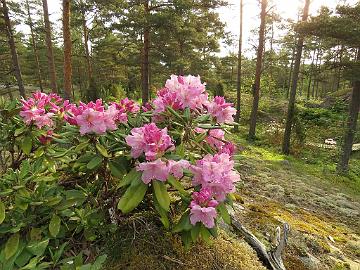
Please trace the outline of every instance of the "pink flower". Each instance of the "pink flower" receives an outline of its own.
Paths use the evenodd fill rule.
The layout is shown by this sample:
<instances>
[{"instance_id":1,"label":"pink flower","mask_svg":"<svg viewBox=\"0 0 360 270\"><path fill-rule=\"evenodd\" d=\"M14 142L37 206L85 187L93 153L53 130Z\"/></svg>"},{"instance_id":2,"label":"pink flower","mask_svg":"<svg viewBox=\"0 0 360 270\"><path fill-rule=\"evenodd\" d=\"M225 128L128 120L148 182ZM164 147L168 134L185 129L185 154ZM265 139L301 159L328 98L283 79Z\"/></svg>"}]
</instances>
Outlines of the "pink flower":
<instances>
[{"instance_id":1,"label":"pink flower","mask_svg":"<svg viewBox=\"0 0 360 270\"><path fill-rule=\"evenodd\" d=\"M213 156L208 154L201 160L197 161L195 166L190 166L190 170L194 173L193 180L193 186L201 185L202 188L209 188L214 196L217 200L221 201L225 200L227 194L235 191L235 182L239 181L240 177L238 173L233 169L234 165L234 161L229 157L231 156L225 153L221 153Z\"/></svg>"},{"instance_id":2,"label":"pink flower","mask_svg":"<svg viewBox=\"0 0 360 270\"><path fill-rule=\"evenodd\" d=\"M118 102L120 103L112 103L112 105L115 105L117 109L123 112L127 112L132 113L134 114L139 112L140 111L140 107L135 101L131 100L126 97L126 98L123 99Z\"/></svg>"},{"instance_id":3,"label":"pink flower","mask_svg":"<svg viewBox=\"0 0 360 270\"><path fill-rule=\"evenodd\" d=\"M154 108L154 114L158 114L165 111L167 106L168 107L172 107L174 110L183 109L182 103L180 102L179 97L177 92L171 91L167 88L163 88L157 92L157 96L154 100L153 102Z\"/></svg>"},{"instance_id":4,"label":"pink flower","mask_svg":"<svg viewBox=\"0 0 360 270\"><path fill-rule=\"evenodd\" d=\"M175 160L169 160L168 163L169 171L174 177L178 178L182 178L183 176L183 170L189 168L190 164L187 160L173 161Z\"/></svg>"},{"instance_id":5,"label":"pink flower","mask_svg":"<svg viewBox=\"0 0 360 270\"><path fill-rule=\"evenodd\" d=\"M232 107L232 103L226 103L224 97L222 97L216 96L213 101L208 104L207 107L208 111L212 116L216 118L217 123L231 123L234 121L233 117L236 113L236 109Z\"/></svg>"},{"instance_id":6,"label":"pink flower","mask_svg":"<svg viewBox=\"0 0 360 270\"><path fill-rule=\"evenodd\" d=\"M153 107L151 103L149 102L145 103L142 107L142 109L145 113L146 112L153 110Z\"/></svg>"},{"instance_id":7,"label":"pink flower","mask_svg":"<svg viewBox=\"0 0 360 270\"><path fill-rule=\"evenodd\" d=\"M213 228L215 225L215 221L217 214L215 207L219 204L216 200L212 199L212 194L211 189L207 188L203 188L198 192L193 192L192 196L192 200L190 204L190 221L193 226L198 222L202 223L208 228Z\"/></svg>"},{"instance_id":8,"label":"pink flower","mask_svg":"<svg viewBox=\"0 0 360 270\"><path fill-rule=\"evenodd\" d=\"M225 143L223 142L225 133L222 129L212 129L209 131L209 135L206 139L206 142L210 144L213 147L217 149L220 149Z\"/></svg>"},{"instance_id":9,"label":"pink flower","mask_svg":"<svg viewBox=\"0 0 360 270\"><path fill-rule=\"evenodd\" d=\"M131 148L131 155L133 158L137 158L143 153L145 154L146 160L151 161L156 159L165 153L165 151L174 149L174 146L169 135L167 133L167 127L161 130L153 123L148 124L140 128L133 128L131 131L131 135L129 135L125 138L126 142Z\"/></svg>"},{"instance_id":10,"label":"pink flower","mask_svg":"<svg viewBox=\"0 0 360 270\"><path fill-rule=\"evenodd\" d=\"M51 113L45 113L47 114L39 115L35 116L34 119L35 124L39 129L43 127L44 126L52 127L53 125L53 120L50 118L55 114Z\"/></svg>"},{"instance_id":11,"label":"pink flower","mask_svg":"<svg viewBox=\"0 0 360 270\"><path fill-rule=\"evenodd\" d=\"M203 84L201 83L200 76L195 77L191 75L185 76L181 76L171 75L171 79L167 80L165 86L169 91L177 93L177 100L181 103L183 108L198 109L202 109L203 105L207 104L208 100L208 95L205 91L205 83Z\"/></svg>"},{"instance_id":12,"label":"pink flower","mask_svg":"<svg viewBox=\"0 0 360 270\"><path fill-rule=\"evenodd\" d=\"M235 154L236 150L237 150L235 144L232 143L232 142L228 142L220 148L218 153L225 153L231 156Z\"/></svg>"},{"instance_id":13,"label":"pink flower","mask_svg":"<svg viewBox=\"0 0 360 270\"><path fill-rule=\"evenodd\" d=\"M166 181L169 175L169 168L166 163L160 159L157 159L157 160L149 162L145 162L141 163L136 167L137 171L142 171L142 180L145 184L149 184L152 180L158 180L164 182Z\"/></svg>"}]
</instances>

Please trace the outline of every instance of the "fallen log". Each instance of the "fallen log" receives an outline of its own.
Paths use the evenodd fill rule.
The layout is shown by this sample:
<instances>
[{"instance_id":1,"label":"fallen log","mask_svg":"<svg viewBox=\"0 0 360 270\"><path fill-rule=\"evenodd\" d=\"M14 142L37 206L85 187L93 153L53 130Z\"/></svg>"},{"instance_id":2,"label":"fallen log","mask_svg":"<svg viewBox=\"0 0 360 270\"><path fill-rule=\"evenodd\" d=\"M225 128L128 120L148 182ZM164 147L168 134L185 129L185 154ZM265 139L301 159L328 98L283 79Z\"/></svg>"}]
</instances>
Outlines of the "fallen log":
<instances>
[{"instance_id":1,"label":"fallen log","mask_svg":"<svg viewBox=\"0 0 360 270\"><path fill-rule=\"evenodd\" d=\"M282 235L280 227L277 227L274 241L276 245L272 249L268 251L263 243L253 234L233 215L231 215L232 220L231 225L244 239L256 252L259 258L268 269L273 270L286 270L281 256L287 242L288 234L290 230L290 226L286 223L283 224L283 231Z\"/></svg>"}]
</instances>

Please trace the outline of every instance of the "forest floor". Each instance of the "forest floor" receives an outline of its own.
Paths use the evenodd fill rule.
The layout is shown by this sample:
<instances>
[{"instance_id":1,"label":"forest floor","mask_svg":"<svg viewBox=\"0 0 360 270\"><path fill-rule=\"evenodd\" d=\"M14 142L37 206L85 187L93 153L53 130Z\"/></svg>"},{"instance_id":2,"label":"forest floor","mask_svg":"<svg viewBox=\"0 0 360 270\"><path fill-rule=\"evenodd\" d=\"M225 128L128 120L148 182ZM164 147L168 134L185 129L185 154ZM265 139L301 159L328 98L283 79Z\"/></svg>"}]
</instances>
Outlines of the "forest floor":
<instances>
[{"instance_id":1,"label":"forest floor","mask_svg":"<svg viewBox=\"0 0 360 270\"><path fill-rule=\"evenodd\" d=\"M307 164L299 159L285 157L270 149L250 145L238 137L232 136L242 148L239 171L243 180L238 187L238 203L236 209L239 218L259 239L271 246L271 239L278 225L287 222L291 227L288 244L284 257L285 265L289 270L316 269L360 269L360 179L354 181L344 177L335 175L314 165Z\"/></svg>"}]
</instances>

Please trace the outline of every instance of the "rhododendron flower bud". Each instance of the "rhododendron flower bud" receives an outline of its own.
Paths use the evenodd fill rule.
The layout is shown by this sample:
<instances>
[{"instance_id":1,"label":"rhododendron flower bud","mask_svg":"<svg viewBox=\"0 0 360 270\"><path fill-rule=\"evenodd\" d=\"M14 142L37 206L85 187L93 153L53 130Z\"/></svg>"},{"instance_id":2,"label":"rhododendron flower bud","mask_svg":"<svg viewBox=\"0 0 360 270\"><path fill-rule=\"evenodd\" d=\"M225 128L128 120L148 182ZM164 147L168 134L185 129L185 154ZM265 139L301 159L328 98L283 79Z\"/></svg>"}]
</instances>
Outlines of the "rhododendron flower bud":
<instances>
[{"instance_id":1,"label":"rhododendron flower bud","mask_svg":"<svg viewBox=\"0 0 360 270\"><path fill-rule=\"evenodd\" d=\"M193 192L192 196L192 200L190 204L190 221L193 226L198 222L202 223L208 228L213 228L215 225L215 218L217 217L217 213L215 208L218 204L217 200L212 199L212 194L211 189L207 188L203 188L198 192Z\"/></svg>"},{"instance_id":2,"label":"rhododendron flower bud","mask_svg":"<svg viewBox=\"0 0 360 270\"><path fill-rule=\"evenodd\" d=\"M235 145L236 144L230 143L232 142L227 142L226 144L221 147L218 153L225 153L231 156L234 155L237 149Z\"/></svg>"},{"instance_id":3,"label":"rhododendron flower bud","mask_svg":"<svg viewBox=\"0 0 360 270\"><path fill-rule=\"evenodd\" d=\"M148 124L140 128L133 128L131 131L131 135L129 135L125 138L126 142L131 148L131 156L134 158L138 158L144 152L146 159L150 161L156 159L165 153L165 151L174 149L174 146L169 135L167 133L167 128L160 129L153 123Z\"/></svg>"},{"instance_id":4,"label":"rhododendron flower bud","mask_svg":"<svg viewBox=\"0 0 360 270\"><path fill-rule=\"evenodd\" d=\"M208 111L212 116L216 118L217 123L232 123L234 120L232 116L236 114L236 110L234 107L233 108L231 103L226 103L224 97L222 97L216 96L213 101L208 104L207 107Z\"/></svg>"},{"instance_id":5,"label":"rhododendron flower bud","mask_svg":"<svg viewBox=\"0 0 360 270\"><path fill-rule=\"evenodd\" d=\"M142 180L145 184L149 184L152 180L156 180L165 182L168 178L169 174L169 168L166 163L160 159L158 159L154 161L140 163L137 167L136 166L137 171L142 171Z\"/></svg>"},{"instance_id":6,"label":"rhododendron flower bud","mask_svg":"<svg viewBox=\"0 0 360 270\"><path fill-rule=\"evenodd\" d=\"M123 112L127 112L132 113L134 114L139 112L140 110L140 106L135 101L131 100L130 99L126 97L127 98L122 99L117 103L111 103L115 105L118 110L123 110Z\"/></svg>"},{"instance_id":7,"label":"rhododendron flower bud","mask_svg":"<svg viewBox=\"0 0 360 270\"><path fill-rule=\"evenodd\" d=\"M53 134L53 130L48 130L46 134L47 135L41 135L39 138L40 143L45 144L43 145L48 144L50 143L52 139L51 137Z\"/></svg>"},{"instance_id":8,"label":"rhododendron flower bud","mask_svg":"<svg viewBox=\"0 0 360 270\"><path fill-rule=\"evenodd\" d=\"M178 178L182 178L183 176L183 170L189 168L190 164L187 160L173 161L175 160L169 160L168 163L169 171L174 177Z\"/></svg>"},{"instance_id":9,"label":"rhododendron flower bud","mask_svg":"<svg viewBox=\"0 0 360 270\"><path fill-rule=\"evenodd\" d=\"M151 103L149 102L147 102L141 107L144 112L147 112L153 110L153 107Z\"/></svg>"}]
</instances>

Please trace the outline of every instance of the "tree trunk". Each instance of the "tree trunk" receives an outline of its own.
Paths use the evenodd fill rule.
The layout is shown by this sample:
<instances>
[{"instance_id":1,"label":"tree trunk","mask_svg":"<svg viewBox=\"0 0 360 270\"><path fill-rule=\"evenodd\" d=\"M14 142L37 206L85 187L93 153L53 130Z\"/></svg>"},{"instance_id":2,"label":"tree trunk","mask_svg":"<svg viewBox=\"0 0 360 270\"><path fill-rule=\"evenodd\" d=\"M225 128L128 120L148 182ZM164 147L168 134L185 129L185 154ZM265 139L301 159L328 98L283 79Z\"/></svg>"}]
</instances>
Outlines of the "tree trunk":
<instances>
[{"instance_id":1,"label":"tree trunk","mask_svg":"<svg viewBox=\"0 0 360 270\"><path fill-rule=\"evenodd\" d=\"M44 17L45 33L47 52L48 63L50 76L50 84L52 92L58 93L57 85L57 82L55 64L53 51L52 42L51 27L49 17L47 0L42 0Z\"/></svg>"},{"instance_id":2,"label":"tree trunk","mask_svg":"<svg viewBox=\"0 0 360 270\"><path fill-rule=\"evenodd\" d=\"M72 65L71 61L72 45L70 27L70 0L63 0L63 29L64 51L64 90L65 98L70 99L72 98Z\"/></svg>"},{"instance_id":3,"label":"tree trunk","mask_svg":"<svg viewBox=\"0 0 360 270\"><path fill-rule=\"evenodd\" d=\"M235 121L236 123L240 123L241 103L241 81L242 61L242 46L243 26L243 0L240 0L240 28L239 37L238 52L237 71L237 95L236 110ZM238 131L238 126L235 126L235 131Z\"/></svg>"},{"instance_id":4,"label":"tree trunk","mask_svg":"<svg viewBox=\"0 0 360 270\"><path fill-rule=\"evenodd\" d=\"M312 74L314 71L314 66L315 54L317 49L314 49L312 57L311 66L310 64L309 74L307 90L307 99L308 101L310 97L310 93L312 78Z\"/></svg>"},{"instance_id":5,"label":"tree trunk","mask_svg":"<svg viewBox=\"0 0 360 270\"><path fill-rule=\"evenodd\" d=\"M144 104L148 102L149 98L149 61L150 39L150 29L148 23L148 19L146 23L144 26L143 41L142 58L142 70L141 74L142 80L142 103ZM149 8L149 4L148 0L144 1L145 16L149 17L150 13Z\"/></svg>"},{"instance_id":6,"label":"tree trunk","mask_svg":"<svg viewBox=\"0 0 360 270\"><path fill-rule=\"evenodd\" d=\"M17 53L14 37L10 20L8 7L7 6L6 0L1 0L3 8L4 22L5 22L7 38L8 38L8 43L10 48L13 66L13 71L14 71L18 86L20 95L25 98L26 96L22 78L22 76Z\"/></svg>"},{"instance_id":7,"label":"tree trunk","mask_svg":"<svg viewBox=\"0 0 360 270\"><path fill-rule=\"evenodd\" d=\"M261 20L259 32L259 44L257 50L257 56L256 69L254 86L253 97L253 102L251 114L250 119L250 125L248 137L249 140L254 140L255 138L256 127L258 106L260 95L260 84L262 64L264 45L266 16L267 0L261 0L261 12L260 16Z\"/></svg>"},{"instance_id":8,"label":"tree trunk","mask_svg":"<svg viewBox=\"0 0 360 270\"><path fill-rule=\"evenodd\" d=\"M287 155L290 153L290 146L291 130L293 121L295 105L296 95L297 86L300 66L304 39L304 35L300 34L298 39L296 51L297 51L294 66L294 71L293 75L289 101L288 108L286 124L285 128L283 144L282 148L282 152ZM305 4L302 17L302 21L305 22L307 19L309 10L310 0L305 0Z\"/></svg>"},{"instance_id":9,"label":"tree trunk","mask_svg":"<svg viewBox=\"0 0 360 270\"><path fill-rule=\"evenodd\" d=\"M26 5L28 18L29 28L30 26L31 41L33 49L35 61L36 63L38 80L39 86L41 91L43 91L42 79L42 75L41 70L39 59L37 47L35 39L35 36L33 28L33 24L32 20L30 7L29 2L30 1L26 0Z\"/></svg>"},{"instance_id":10,"label":"tree trunk","mask_svg":"<svg viewBox=\"0 0 360 270\"><path fill-rule=\"evenodd\" d=\"M341 173L347 172L351 153L352 149L353 142L356 131L358 116L360 108L360 80L358 76L353 84L352 96L349 107L349 114L347 122L347 129L344 138L342 153L338 166L338 171ZM358 48L357 57L357 62L360 61L360 48Z\"/></svg>"},{"instance_id":11,"label":"tree trunk","mask_svg":"<svg viewBox=\"0 0 360 270\"><path fill-rule=\"evenodd\" d=\"M293 70L295 55L295 47L294 45L292 52L292 56L291 60L290 69L288 80L288 85L286 94L286 98L289 98L289 94L291 86L291 82L292 78Z\"/></svg>"}]
</instances>

